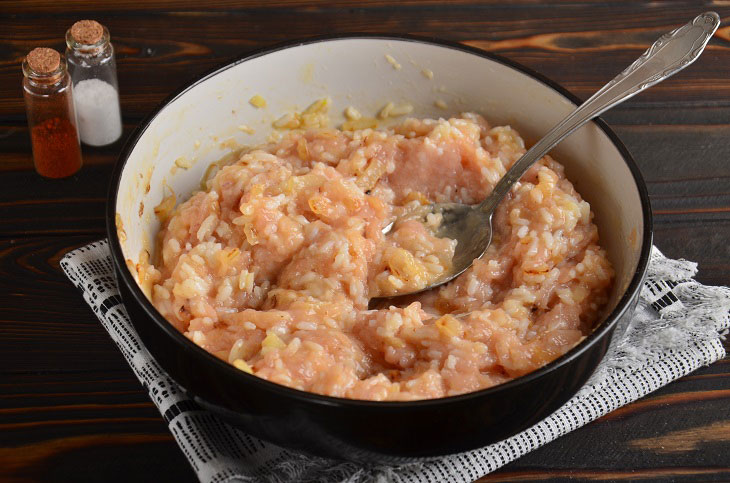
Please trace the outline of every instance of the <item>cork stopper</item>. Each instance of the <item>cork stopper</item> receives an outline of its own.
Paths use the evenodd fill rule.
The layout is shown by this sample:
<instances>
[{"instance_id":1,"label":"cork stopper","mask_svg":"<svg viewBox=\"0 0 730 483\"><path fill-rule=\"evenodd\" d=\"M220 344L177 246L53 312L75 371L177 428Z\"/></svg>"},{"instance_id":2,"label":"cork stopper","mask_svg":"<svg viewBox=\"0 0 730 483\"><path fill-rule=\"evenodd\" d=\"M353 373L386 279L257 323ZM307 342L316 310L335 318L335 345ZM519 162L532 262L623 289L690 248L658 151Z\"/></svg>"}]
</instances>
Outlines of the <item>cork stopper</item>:
<instances>
[{"instance_id":1,"label":"cork stopper","mask_svg":"<svg viewBox=\"0 0 730 483\"><path fill-rule=\"evenodd\" d=\"M103 37L103 28L101 24L93 20L80 20L73 24L70 30L71 35L77 44L88 45L93 45L98 43Z\"/></svg>"},{"instance_id":2,"label":"cork stopper","mask_svg":"<svg viewBox=\"0 0 730 483\"><path fill-rule=\"evenodd\" d=\"M55 49L41 47L33 49L27 56L26 59L29 67L34 71L41 74L49 74L54 72L60 67L60 55Z\"/></svg>"}]
</instances>

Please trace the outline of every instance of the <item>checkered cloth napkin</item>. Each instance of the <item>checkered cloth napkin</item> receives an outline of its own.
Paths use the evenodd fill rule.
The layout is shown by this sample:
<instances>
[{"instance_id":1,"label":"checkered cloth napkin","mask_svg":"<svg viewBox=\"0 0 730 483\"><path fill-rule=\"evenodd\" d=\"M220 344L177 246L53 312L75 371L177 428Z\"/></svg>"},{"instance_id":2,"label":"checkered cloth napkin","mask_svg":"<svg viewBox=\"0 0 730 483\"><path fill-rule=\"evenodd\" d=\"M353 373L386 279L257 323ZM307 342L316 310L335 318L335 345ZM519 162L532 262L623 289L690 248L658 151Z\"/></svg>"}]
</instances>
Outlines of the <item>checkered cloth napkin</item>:
<instances>
[{"instance_id":1,"label":"checkered cloth napkin","mask_svg":"<svg viewBox=\"0 0 730 483\"><path fill-rule=\"evenodd\" d=\"M361 482L402 482L406 483L466 482L475 480L535 449L554 440L695 370L724 357L725 353L721 340L730 326L730 288L704 286L692 279L697 270L694 262L668 259L655 247L652 252L648 275L635 314L622 338L613 344L600 366L585 386L568 402L548 417L523 432L502 441L473 451L447 456L435 461L397 466L369 466L302 455L258 439L230 426L208 411L201 408L182 391L147 352L130 321L117 289L107 241L103 240L68 253L60 262L64 272L76 286L119 348L169 426L170 430L201 481L214 483L246 481Z\"/></svg>"}]
</instances>

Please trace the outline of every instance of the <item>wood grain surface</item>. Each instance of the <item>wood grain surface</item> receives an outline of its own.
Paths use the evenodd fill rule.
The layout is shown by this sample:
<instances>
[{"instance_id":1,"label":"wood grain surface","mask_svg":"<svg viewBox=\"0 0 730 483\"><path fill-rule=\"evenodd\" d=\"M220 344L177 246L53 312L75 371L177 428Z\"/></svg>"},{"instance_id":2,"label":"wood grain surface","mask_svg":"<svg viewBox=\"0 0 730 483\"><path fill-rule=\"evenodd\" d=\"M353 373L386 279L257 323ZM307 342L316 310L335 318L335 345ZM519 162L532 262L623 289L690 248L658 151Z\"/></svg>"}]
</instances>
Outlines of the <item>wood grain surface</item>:
<instances>
[{"instance_id":1,"label":"wood grain surface","mask_svg":"<svg viewBox=\"0 0 730 483\"><path fill-rule=\"evenodd\" d=\"M682 257L699 262L698 280L706 284L730 285L730 25L730 1L467 1L409 0L400 2L341 0L314 3L293 0L200 2L196 1L3 1L0 5L0 405L0 481L195 481L195 476L152 403L89 308L59 270L58 260L67 251L104 236L104 208L109 175L124 140L104 148L84 148L84 169L70 180L48 181L34 174L21 90L21 58L35 46L62 48L65 30L77 19L94 18L108 26L116 47L125 136L167 95L199 74L235 56L282 41L326 33L349 32L411 33L448 39L495 52L540 71L584 99L632 61L660 35L706 10L717 10L724 22L700 60L677 76L632 99L604 116L638 161L647 182L655 216L655 242L669 257ZM639 480L644 481L730 481L730 359L726 358L533 452L486 477L483 481Z\"/></svg>"}]
</instances>

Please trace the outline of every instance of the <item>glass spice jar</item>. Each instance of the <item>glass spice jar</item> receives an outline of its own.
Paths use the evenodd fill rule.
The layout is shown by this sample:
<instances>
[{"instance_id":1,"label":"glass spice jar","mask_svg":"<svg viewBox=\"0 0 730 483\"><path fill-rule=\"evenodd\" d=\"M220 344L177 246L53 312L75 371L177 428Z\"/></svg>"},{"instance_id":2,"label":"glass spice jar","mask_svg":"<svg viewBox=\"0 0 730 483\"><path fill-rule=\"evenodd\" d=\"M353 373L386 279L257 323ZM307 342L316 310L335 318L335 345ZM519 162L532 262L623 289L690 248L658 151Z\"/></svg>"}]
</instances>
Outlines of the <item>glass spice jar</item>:
<instances>
[{"instance_id":1,"label":"glass spice jar","mask_svg":"<svg viewBox=\"0 0 730 483\"><path fill-rule=\"evenodd\" d=\"M62 178L70 176L82 167L82 159L73 101L71 81L66 69L66 63L57 51L49 48L36 48L27 55L22 64L22 68L24 75L23 88L35 168L40 175L50 178Z\"/></svg>"},{"instance_id":2,"label":"glass spice jar","mask_svg":"<svg viewBox=\"0 0 730 483\"><path fill-rule=\"evenodd\" d=\"M115 58L108 29L94 20L79 20L66 32L66 58L74 89L74 100L78 118L80 138L83 143L93 146L103 146L115 142L122 135L122 126Z\"/></svg>"}]
</instances>

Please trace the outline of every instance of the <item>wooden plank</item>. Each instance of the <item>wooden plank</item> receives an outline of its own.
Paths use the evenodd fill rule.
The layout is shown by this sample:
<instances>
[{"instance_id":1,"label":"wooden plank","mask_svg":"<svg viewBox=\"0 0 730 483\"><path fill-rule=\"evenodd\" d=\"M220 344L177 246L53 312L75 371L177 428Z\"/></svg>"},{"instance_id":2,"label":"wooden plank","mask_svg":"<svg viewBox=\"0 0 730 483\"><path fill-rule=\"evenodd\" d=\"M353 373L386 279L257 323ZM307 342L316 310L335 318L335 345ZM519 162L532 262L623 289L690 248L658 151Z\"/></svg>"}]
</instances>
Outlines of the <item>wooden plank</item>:
<instances>
[{"instance_id":1,"label":"wooden plank","mask_svg":"<svg viewBox=\"0 0 730 483\"><path fill-rule=\"evenodd\" d=\"M122 360L115 371L93 367L82 373L67 373L61 378L56 374L38 373L29 378L26 374L5 374L0 381L0 424L4 427L0 432L0 481L13 481L17 478L36 481L97 481L101 474L106 479L113 475L128 481L169 481L173 477L182 481L194 481L194 474L146 392Z\"/></svg>"},{"instance_id":2,"label":"wooden plank","mask_svg":"<svg viewBox=\"0 0 730 483\"><path fill-rule=\"evenodd\" d=\"M93 236L28 238L4 240L0 242L0 301L0 373L68 372L87 371L91 368L111 370L122 368L126 362L79 293L62 273L58 264L61 257L68 251L99 238L99 234Z\"/></svg>"},{"instance_id":3,"label":"wooden plank","mask_svg":"<svg viewBox=\"0 0 730 483\"><path fill-rule=\"evenodd\" d=\"M650 483L654 482L679 481L726 481L730 476L730 472L725 468L709 467L705 468L669 466L668 467L644 469L604 470L593 468L583 470L561 469L556 470L539 468L511 472L505 471L499 471L477 481L482 482L496 481L505 482L544 482L549 483L573 480L610 481L640 481Z\"/></svg>"},{"instance_id":4,"label":"wooden plank","mask_svg":"<svg viewBox=\"0 0 730 483\"><path fill-rule=\"evenodd\" d=\"M328 32L401 32L437 36L496 52L543 73L584 99L624 67L662 33L687 21L702 10L716 9L725 21L701 59L686 71L608 113L606 117L634 155L648 183L655 213L656 243L668 256L699 261L699 281L712 284L728 284L730 249L730 163L730 73L730 6L725 2L550 1L404 0L400 2L343 0L308 2L294 0L202 2L157 0L142 3L120 0L102 2L30 0L1 2L0 9L0 184L0 361L0 481L197 480L152 403L101 325L60 271L58 261L66 251L104 236L104 207L109 176L123 142L104 148L84 148L85 168L74 178L58 181L42 180L33 171L20 84L20 60L30 48L43 44L63 49L63 33L77 18L97 18L109 27L118 55L125 137L160 100L191 78L228 59L280 41ZM730 435L727 418L730 384L730 358L726 358L515 461L482 481L563 481L572 478L618 481L730 480Z\"/></svg>"},{"instance_id":5,"label":"wooden plank","mask_svg":"<svg viewBox=\"0 0 730 483\"><path fill-rule=\"evenodd\" d=\"M584 8L587 4L604 9L608 8L629 7L635 10L658 10L658 5L646 2L634 2L630 0L621 0L613 2L609 5L602 0L557 1L525 0L513 0L507 3L501 0L457 0L453 1L435 0L402 0L398 2L383 0L319 0L310 1L294 0L272 0L264 3L256 0L225 0L205 5L193 0L160 0L148 1L143 4L127 0L112 0L96 5L80 0L72 0L64 2L63 6L51 0L15 0L4 2L4 8L9 13L42 14L97 10L122 13L164 10L187 11L211 11L220 10L228 12L237 9L285 9L300 8L309 10L343 8L376 9L384 8L394 10L404 7L421 10L436 8L447 9L458 7L490 8L497 7L533 12L543 10Z\"/></svg>"},{"instance_id":6,"label":"wooden plank","mask_svg":"<svg viewBox=\"0 0 730 483\"><path fill-rule=\"evenodd\" d=\"M118 55L120 89L124 111L150 107L191 78L235 56L282 41L320 34L322 30L312 25L326 25L329 33L360 32L404 32L442 37L502 54L547 75L582 97L587 97L631 62L662 33L685 22L698 13L696 8L652 9L649 18L638 15L642 9L626 4L610 10L604 18L593 12L588 21L586 8L577 5L567 9L533 9L518 17L512 7L486 8L482 14L475 14L472 7L420 8L416 16L398 8L356 8L344 16L342 10L301 7L272 12L268 9L246 9L239 11L208 11L193 15L170 12L147 12L142 23L138 15L105 14L97 17L109 27ZM684 101L704 101L712 105L730 100L730 85L726 81L726 66L730 61L730 30L724 28L711 43L706 54L691 68L640 96L644 102L674 101L679 90ZM22 57L32 48L41 45L64 49L63 34L79 13L68 13L43 16L44 29L38 29L7 16L0 20L0 76L18 79ZM21 118L24 110L19 81L0 84L0 112ZM730 7L717 7L723 16L730 18Z\"/></svg>"},{"instance_id":7,"label":"wooden plank","mask_svg":"<svg viewBox=\"0 0 730 483\"><path fill-rule=\"evenodd\" d=\"M730 473L730 461L726 456L730 450L730 431L723 431L727 422L726 411L730 387L729 360L724 360L681 379L630 405L626 406L535 451L504 467L481 481L551 481L569 477L600 480L676 481L680 480L725 481ZM713 390L705 391L698 386L708 379L714 381L708 385Z\"/></svg>"},{"instance_id":8,"label":"wooden plank","mask_svg":"<svg viewBox=\"0 0 730 483\"><path fill-rule=\"evenodd\" d=\"M10 237L43 234L76 234L83 233L95 238L101 238L105 232L104 223L106 199L113 159L108 158L103 166L85 166L75 175L67 179L53 180L42 178L31 170L4 172L5 188L0 196L0 219L4 220L0 227L0 237Z\"/></svg>"}]
</instances>

